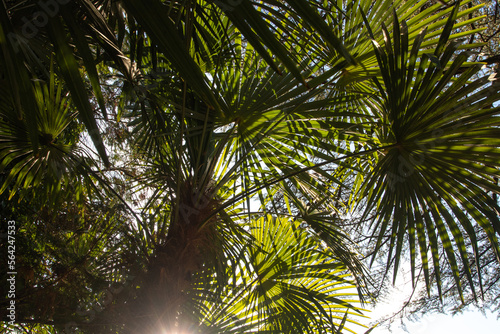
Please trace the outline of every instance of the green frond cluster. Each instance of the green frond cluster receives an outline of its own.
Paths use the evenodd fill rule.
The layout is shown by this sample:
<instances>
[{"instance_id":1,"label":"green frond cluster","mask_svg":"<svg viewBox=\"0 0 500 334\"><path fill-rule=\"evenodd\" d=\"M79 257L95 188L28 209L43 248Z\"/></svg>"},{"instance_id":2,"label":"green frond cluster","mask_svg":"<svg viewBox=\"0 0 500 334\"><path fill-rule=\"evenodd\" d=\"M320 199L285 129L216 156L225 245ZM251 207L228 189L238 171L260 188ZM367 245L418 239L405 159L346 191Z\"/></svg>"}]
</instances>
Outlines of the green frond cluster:
<instances>
[{"instance_id":1,"label":"green frond cluster","mask_svg":"<svg viewBox=\"0 0 500 334\"><path fill-rule=\"evenodd\" d=\"M419 0L276 1L222 0L167 1L55 0L4 1L0 6L0 185L1 235L7 235L7 220L16 219L18 281L16 322L9 322L5 310L10 300L0 300L0 331L22 330L55 333L73 331L85 333L353 333L367 325L365 304L372 301L373 285L368 266L380 257L386 259L385 272L394 271L393 282L403 264L409 263L414 286L423 281L429 296L447 297L441 287L451 285L462 300L483 297L484 258L492 253L499 259L500 87L497 75L478 61L474 36L482 31L481 5L472 0L450 3ZM0 238L1 258L7 250L8 238ZM0 277L6 277L8 270L2 267Z\"/></svg>"}]
</instances>

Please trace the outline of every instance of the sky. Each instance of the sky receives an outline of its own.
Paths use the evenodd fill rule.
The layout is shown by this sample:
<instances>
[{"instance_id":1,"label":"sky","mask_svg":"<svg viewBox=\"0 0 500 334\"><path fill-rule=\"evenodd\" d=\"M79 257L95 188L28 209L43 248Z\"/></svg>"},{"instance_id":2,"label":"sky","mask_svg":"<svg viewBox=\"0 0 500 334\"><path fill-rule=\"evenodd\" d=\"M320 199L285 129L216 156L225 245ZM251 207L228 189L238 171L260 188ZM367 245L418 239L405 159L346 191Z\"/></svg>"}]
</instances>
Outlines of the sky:
<instances>
[{"instance_id":1,"label":"sky","mask_svg":"<svg viewBox=\"0 0 500 334\"><path fill-rule=\"evenodd\" d=\"M405 320L403 321L407 331L404 330L399 319L394 322L388 330L386 327L375 328L370 334L463 334L500 334L500 319L497 319L497 315L487 311L484 316L480 311L471 309L455 316L436 313L427 314L416 321ZM374 320L399 311L411 293L411 279L407 273L403 273L396 281L396 285L392 292L384 302L380 302L372 311L370 315L371 319ZM361 334L366 330L359 330L358 333Z\"/></svg>"},{"instance_id":2,"label":"sky","mask_svg":"<svg viewBox=\"0 0 500 334\"><path fill-rule=\"evenodd\" d=\"M495 315L489 313L486 317L477 311L474 312L466 312L455 316L439 314L433 314L427 315L417 322L405 321L408 332L406 332L400 327L398 323L394 323L391 327L391 331L385 328L376 328L369 334L381 334L385 333L400 334L421 334L419 333L431 334L500 334L500 320L497 320Z\"/></svg>"}]
</instances>

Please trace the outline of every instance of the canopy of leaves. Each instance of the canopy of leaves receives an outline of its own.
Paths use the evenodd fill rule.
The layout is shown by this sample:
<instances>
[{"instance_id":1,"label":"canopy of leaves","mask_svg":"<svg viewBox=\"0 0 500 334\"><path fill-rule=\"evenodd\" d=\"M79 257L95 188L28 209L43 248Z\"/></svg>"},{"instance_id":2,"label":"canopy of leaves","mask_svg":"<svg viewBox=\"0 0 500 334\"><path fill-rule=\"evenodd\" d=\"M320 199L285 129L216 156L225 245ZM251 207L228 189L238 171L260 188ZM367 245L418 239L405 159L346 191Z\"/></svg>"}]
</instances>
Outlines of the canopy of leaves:
<instances>
[{"instance_id":1,"label":"canopy of leaves","mask_svg":"<svg viewBox=\"0 0 500 334\"><path fill-rule=\"evenodd\" d=\"M384 284L389 270L396 276L403 262L409 262L414 285L423 280L427 301L458 296L462 303L486 297L495 277L484 273L499 261L500 209L497 201L500 160L500 85L497 77L483 71L478 51L497 35L484 27L482 12L492 8L470 1L450 3L416 0L278 1L216 0L178 1L146 0L5 1L0 9L0 158L1 258L9 259L8 246L16 244L16 320L9 324L7 267L0 269L2 294L0 317L4 331L108 333L353 333L356 324L365 323L364 303L374 298L368 263L384 260L383 273L377 284ZM15 242L7 224L15 219Z\"/></svg>"}]
</instances>

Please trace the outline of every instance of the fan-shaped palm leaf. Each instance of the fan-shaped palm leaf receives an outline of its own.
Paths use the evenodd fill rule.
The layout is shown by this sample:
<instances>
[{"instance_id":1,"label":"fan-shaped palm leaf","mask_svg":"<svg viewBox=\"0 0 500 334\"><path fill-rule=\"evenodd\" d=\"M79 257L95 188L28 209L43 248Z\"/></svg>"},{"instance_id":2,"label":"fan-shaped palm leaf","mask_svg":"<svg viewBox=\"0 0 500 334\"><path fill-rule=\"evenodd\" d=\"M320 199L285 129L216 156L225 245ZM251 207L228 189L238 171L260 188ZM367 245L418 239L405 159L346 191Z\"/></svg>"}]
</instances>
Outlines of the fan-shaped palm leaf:
<instances>
[{"instance_id":1,"label":"fan-shaped palm leaf","mask_svg":"<svg viewBox=\"0 0 500 334\"><path fill-rule=\"evenodd\" d=\"M30 136L30 131L24 120L18 118L13 105L9 97L10 91L6 86L2 89L0 135L0 152L1 168L7 172L7 177L1 188L0 193L5 191L11 182L15 181L11 193L11 197L20 189L37 186L43 178L47 182L46 189L53 187L57 190L61 185L61 178L69 177L67 170L75 167L75 161L71 157L74 146L75 138L71 139L69 135L64 138L63 133L68 127L76 115L71 109L68 99L62 92L61 86L57 86L53 74L49 84L38 81L34 83L34 94L38 111L36 119L30 121L37 125L38 141L40 145L36 151L33 147Z\"/></svg>"},{"instance_id":2,"label":"fan-shaped palm leaf","mask_svg":"<svg viewBox=\"0 0 500 334\"><path fill-rule=\"evenodd\" d=\"M431 256L437 283L440 289L439 268L440 249L444 250L447 262L451 266L459 291L461 287L460 274L463 270L472 288L469 256L464 243L464 238L470 238L478 257L474 225L479 224L487 234L493 247L499 255L497 236L500 231L499 210L497 203L488 195L489 190L498 193L500 189L493 179L498 176L499 156L497 139L499 135L498 120L499 109L491 105L498 100L498 85L491 84L487 78L471 79L479 68L473 65L463 73L459 72L467 58L466 52L454 57L458 44L448 42L458 10L458 3L447 23L435 49L421 52L422 44L426 31L421 32L410 49L406 24L394 21L392 39L386 30L384 46L374 45L383 80L373 79L380 90L381 98L372 104L373 112L378 114L382 124L375 134L381 142L393 144L392 148L380 152L378 162L364 182L362 192L367 198L367 210L376 209L377 217L373 226L373 235L378 235L375 253L383 243L387 243L389 251L389 261L395 260L394 265L397 270L405 245L409 245L413 277L415 277L416 253L419 253L427 284L429 289L429 251ZM455 257L460 253L461 267Z\"/></svg>"},{"instance_id":3,"label":"fan-shaped palm leaf","mask_svg":"<svg viewBox=\"0 0 500 334\"><path fill-rule=\"evenodd\" d=\"M193 298L204 305L202 325L207 333L237 333L241 332L278 333L290 332L319 333L326 331L335 331L345 320L343 315L350 314L346 322L357 323L351 315L361 315L354 283L346 268L333 253L306 229L300 227L300 223L289 219L268 216L250 221L250 232L255 241L246 247L241 257L248 259L236 266L231 279L222 294L207 298L213 294L204 285L193 291L197 296Z\"/></svg>"}]
</instances>

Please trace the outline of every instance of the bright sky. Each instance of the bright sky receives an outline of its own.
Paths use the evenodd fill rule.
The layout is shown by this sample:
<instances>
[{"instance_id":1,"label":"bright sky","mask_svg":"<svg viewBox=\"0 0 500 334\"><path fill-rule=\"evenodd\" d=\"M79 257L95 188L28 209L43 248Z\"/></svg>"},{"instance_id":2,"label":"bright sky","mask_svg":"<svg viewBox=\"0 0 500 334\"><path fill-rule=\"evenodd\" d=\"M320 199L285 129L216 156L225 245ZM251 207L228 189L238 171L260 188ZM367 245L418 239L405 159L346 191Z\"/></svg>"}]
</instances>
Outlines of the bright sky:
<instances>
[{"instance_id":1,"label":"bright sky","mask_svg":"<svg viewBox=\"0 0 500 334\"><path fill-rule=\"evenodd\" d=\"M470 310L454 316L435 313L425 315L418 320L414 322L407 320L403 321L407 331L404 330L399 319L392 324L390 330L384 327L375 328L370 334L436 334L500 334L500 321L495 313L487 312L484 316L481 312ZM402 273L401 278L399 275L396 282L396 286L386 302L379 303L372 312L370 316L373 321L378 318L381 318L399 311L408 297L411 293L411 280L408 273ZM364 333L364 330L358 330L359 334Z\"/></svg>"},{"instance_id":2,"label":"bright sky","mask_svg":"<svg viewBox=\"0 0 500 334\"><path fill-rule=\"evenodd\" d=\"M497 320L495 315L489 313L486 317L477 311L475 312L466 312L455 316L439 314L431 314L424 317L418 322L405 321L408 332L406 332L395 322L391 328L391 332L385 328L376 328L370 334L381 334L385 333L400 334L418 334L422 333L429 334L496 334L500 333L500 320Z\"/></svg>"}]
</instances>

